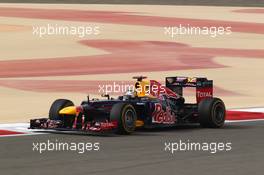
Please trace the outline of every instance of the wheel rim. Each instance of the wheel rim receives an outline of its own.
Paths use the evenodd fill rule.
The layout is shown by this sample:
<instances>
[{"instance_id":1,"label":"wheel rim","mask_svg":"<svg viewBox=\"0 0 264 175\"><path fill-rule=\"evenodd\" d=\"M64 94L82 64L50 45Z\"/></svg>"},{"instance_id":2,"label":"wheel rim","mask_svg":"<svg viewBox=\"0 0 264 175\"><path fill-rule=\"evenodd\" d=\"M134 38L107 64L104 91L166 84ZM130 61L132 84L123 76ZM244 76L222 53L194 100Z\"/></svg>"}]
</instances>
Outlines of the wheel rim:
<instances>
[{"instance_id":1,"label":"wheel rim","mask_svg":"<svg viewBox=\"0 0 264 175\"><path fill-rule=\"evenodd\" d=\"M214 115L215 113L215 117L214 117L217 124L222 124L224 120L225 112L223 106L221 104L217 104L219 105L216 105Z\"/></svg>"},{"instance_id":2,"label":"wheel rim","mask_svg":"<svg viewBox=\"0 0 264 175\"><path fill-rule=\"evenodd\" d=\"M128 129L133 129L134 127L135 118L135 114L133 110L129 109L125 112L124 118L125 124Z\"/></svg>"}]
</instances>

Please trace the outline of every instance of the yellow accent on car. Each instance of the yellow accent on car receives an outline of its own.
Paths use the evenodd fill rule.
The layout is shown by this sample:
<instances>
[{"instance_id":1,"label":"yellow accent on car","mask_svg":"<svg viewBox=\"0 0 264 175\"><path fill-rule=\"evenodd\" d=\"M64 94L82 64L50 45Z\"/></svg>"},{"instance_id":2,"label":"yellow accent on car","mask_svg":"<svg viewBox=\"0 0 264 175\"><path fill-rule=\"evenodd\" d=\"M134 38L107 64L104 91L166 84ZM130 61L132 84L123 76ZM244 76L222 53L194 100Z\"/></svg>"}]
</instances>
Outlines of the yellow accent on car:
<instances>
[{"instance_id":1,"label":"yellow accent on car","mask_svg":"<svg viewBox=\"0 0 264 175\"><path fill-rule=\"evenodd\" d=\"M140 127L144 125L144 122L141 120L136 120L136 127Z\"/></svg>"},{"instance_id":2,"label":"yellow accent on car","mask_svg":"<svg viewBox=\"0 0 264 175\"><path fill-rule=\"evenodd\" d=\"M76 115L76 107L74 106L68 106L70 107L66 107L60 110L59 113L59 114L66 115Z\"/></svg>"},{"instance_id":3,"label":"yellow accent on car","mask_svg":"<svg viewBox=\"0 0 264 175\"><path fill-rule=\"evenodd\" d=\"M143 81L137 81L135 85L137 96L140 97L148 96L150 92L150 81L146 80L141 80Z\"/></svg>"}]
</instances>

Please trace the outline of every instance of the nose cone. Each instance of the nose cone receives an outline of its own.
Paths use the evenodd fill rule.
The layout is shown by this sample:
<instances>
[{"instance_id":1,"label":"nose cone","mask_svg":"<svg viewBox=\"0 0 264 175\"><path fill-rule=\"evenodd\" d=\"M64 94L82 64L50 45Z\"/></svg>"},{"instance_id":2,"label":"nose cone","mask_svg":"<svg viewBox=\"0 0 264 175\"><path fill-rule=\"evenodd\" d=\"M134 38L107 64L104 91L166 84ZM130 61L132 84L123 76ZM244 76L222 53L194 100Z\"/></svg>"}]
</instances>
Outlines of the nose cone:
<instances>
[{"instance_id":1,"label":"nose cone","mask_svg":"<svg viewBox=\"0 0 264 175\"><path fill-rule=\"evenodd\" d=\"M64 115L76 115L76 107L74 106L68 106L70 107L66 107L60 110L59 113L59 114Z\"/></svg>"}]
</instances>

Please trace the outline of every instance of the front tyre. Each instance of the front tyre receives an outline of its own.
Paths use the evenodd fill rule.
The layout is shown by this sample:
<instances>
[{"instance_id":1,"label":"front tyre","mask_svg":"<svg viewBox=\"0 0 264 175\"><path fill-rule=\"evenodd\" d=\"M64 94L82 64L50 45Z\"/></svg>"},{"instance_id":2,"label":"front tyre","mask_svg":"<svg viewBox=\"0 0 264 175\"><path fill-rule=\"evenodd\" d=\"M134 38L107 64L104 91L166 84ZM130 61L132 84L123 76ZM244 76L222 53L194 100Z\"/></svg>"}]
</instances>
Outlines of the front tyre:
<instances>
[{"instance_id":1,"label":"front tyre","mask_svg":"<svg viewBox=\"0 0 264 175\"><path fill-rule=\"evenodd\" d=\"M110 114L110 121L117 121L118 125L117 132L119 134L129 134L133 133L136 127L136 124L137 116L135 108L130 104L124 103L116 103L112 108Z\"/></svg>"},{"instance_id":2,"label":"front tyre","mask_svg":"<svg viewBox=\"0 0 264 175\"><path fill-rule=\"evenodd\" d=\"M202 127L213 128L219 128L223 126L224 125L226 113L225 106L222 100L218 98L205 98L207 99L203 99L198 105L198 112L200 123L200 124Z\"/></svg>"},{"instance_id":3,"label":"front tyre","mask_svg":"<svg viewBox=\"0 0 264 175\"><path fill-rule=\"evenodd\" d=\"M58 99L54 101L50 108L49 113L49 119L54 120L63 120L63 116L59 114L59 111L64 108L66 107L73 106L74 106L73 102L69 100L65 99Z\"/></svg>"}]
</instances>

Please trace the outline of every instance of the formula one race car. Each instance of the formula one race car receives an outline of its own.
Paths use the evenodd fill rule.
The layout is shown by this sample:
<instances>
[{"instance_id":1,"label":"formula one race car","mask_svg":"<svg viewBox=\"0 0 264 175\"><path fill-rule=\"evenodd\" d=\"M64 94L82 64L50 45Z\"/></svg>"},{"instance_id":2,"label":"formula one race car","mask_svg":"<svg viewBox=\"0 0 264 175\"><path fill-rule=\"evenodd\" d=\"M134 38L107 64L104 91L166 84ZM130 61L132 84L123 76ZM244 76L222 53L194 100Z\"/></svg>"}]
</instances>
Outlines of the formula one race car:
<instances>
[{"instance_id":1,"label":"formula one race car","mask_svg":"<svg viewBox=\"0 0 264 175\"><path fill-rule=\"evenodd\" d=\"M165 85L153 80L145 80L147 77L140 76L138 77L133 77L137 80L132 91L130 90L124 95L117 98L118 99L111 98L106 93L107 100L99 100L97 99L89 100L89 97L78 106L74 106L72 101L64 99L58 99L52 104L49 113L49 118L34 119L30 120L30 129L51 129L53 130L95 132L112 131L119 134L130 134L134 132L136 128L140 127L149 128L174 126L179 124L190 123L199 123L203 127L218 128L224 125L226 112L224 103L221 99L213 97L213 81L206 78L174 77L166 77L166 83ZM196 103L186 103L183 94L183 88L192 87L196 88Z\"/></svg>"}]
</instances>

